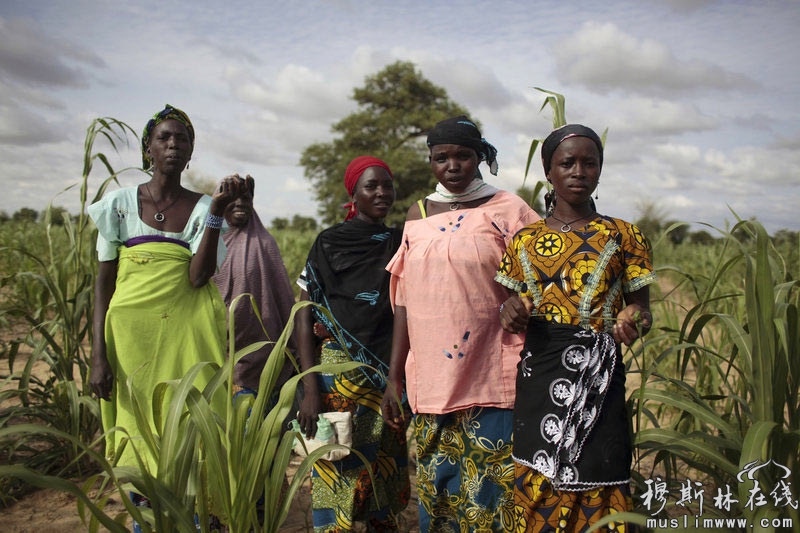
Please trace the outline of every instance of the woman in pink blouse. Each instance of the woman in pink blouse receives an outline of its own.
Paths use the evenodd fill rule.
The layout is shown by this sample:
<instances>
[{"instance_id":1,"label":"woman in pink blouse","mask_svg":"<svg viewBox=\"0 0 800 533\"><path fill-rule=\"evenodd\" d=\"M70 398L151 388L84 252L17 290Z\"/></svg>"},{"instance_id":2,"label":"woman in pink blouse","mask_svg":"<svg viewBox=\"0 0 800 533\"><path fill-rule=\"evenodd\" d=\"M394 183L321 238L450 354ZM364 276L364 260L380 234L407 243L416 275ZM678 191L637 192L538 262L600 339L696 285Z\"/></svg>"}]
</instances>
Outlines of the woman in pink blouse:
<instances>
[{"instance_id":1,"label":"woman in pink blouse","mask_svg":"<svg viewBox=\"0 0 800 533\"><path fill-rule=\"evenodd\" d=\"M479 530L511 531L513 524L513 494L514 466L511 457L512 412L515 395L515 374L524 338L501 329L498 309L509 294L493 280L496 266L515 232L540 218L518 196L498 189L483 181L478 168L480 161L486 161L493 175L497 173L496 149L483 139L476 125L463 115L439 122L428 135L431 168L439 183L435 191L409 209L401 247L386 269L391 272L391 296L395 311L394 334L389 374L390 392L383 397L383 415L388 425L399 427L404 416L396 401L404 390L414 415L412 423L417 443L417 482L421 531Z\"/></svg>"}]
</instances>

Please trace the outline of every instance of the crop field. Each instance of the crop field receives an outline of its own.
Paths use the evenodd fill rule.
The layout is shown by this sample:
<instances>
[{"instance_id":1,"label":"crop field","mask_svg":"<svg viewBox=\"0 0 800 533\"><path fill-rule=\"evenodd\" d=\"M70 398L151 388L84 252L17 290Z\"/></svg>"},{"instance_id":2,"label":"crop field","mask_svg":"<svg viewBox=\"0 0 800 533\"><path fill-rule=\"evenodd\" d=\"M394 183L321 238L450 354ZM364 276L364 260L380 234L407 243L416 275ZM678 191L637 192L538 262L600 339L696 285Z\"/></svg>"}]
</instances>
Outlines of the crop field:
<instances>
[{"instance_id":1,"label":"crop field","mask_svg":"<svg viewBox=\"0 0 800 533\"><path fill-rule=\"evenodd\" d=\"M187 380L168 385L176 390L164 413L164 428L151 439L161 467L156 477L145 470L119 469L103 454L98 402L88 391L96 231L85 214L87 184L94 164L102 164L107 176L98 196L113 182L114 172L92 148L95 135L114 136L119 125L95 122L88 132L84 180L75 191L81 195L82 213L56 223L49 216L38 222L5 222L0 225L0 490L0 506L8 505L34 487L59 489L75 496L88 527L124 532L125 517L141 511L122 503L111 513L106 505L112 497L121 502L132 485L159 503L148 518L159 531L188 531L195 514L225 516L231 531L279 531L311 463L303 460L289 488L281 485L291 459L291 440L283 439L277 426L289 411L297 379L284 386L278 405L262 419L247 416L248 409L265 411L266 393L250 404L230 405L227 413L211 413L207 399L215 388L229 387L230 361L204 391L195 391ZM628 372L628 398L635 448L633 471L635 513L621 517L655 530L695 529L706 520L742 519L746 529L776 531L788 523L800 528L800 316L799 312L800 242L796 233L785 239L772 239L756 220L746 220L726 229L708 229L715 239L708 243L671 242L668 230L651 236L659 282L651 291L654 326L650 334L623 353ZM291 280L298 276L316 233L286 229L274 232ZM258 517L249 503L260 489L266 497L265 516ZM267 385L279 368L276 357L261 377ZM277 341L276 354L283 358L286 335ZM229 360L242 355L230 349Z\"/></svg>"}]
</instances>

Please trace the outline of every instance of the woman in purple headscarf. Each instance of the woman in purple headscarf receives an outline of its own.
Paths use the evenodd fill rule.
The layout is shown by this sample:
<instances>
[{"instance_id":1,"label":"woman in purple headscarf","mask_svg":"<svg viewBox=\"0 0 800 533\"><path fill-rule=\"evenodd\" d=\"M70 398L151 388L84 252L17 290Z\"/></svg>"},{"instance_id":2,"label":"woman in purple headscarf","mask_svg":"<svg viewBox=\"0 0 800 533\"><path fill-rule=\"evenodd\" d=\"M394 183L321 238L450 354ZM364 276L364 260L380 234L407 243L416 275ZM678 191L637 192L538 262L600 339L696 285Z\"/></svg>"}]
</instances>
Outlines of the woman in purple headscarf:
<instances>
[{"instance_id":1,"label":"woman in purple headscarf","mask_svg":"<svg viewBox=\"0 0 800 533\"><path fill-rule=\"evenodd\" d=\"M228 205L224 215L229 228L221 237L227 249L227 255L219 271L213 278L227 306L238 296L247 293L253 297L259 314L255 313L248 299L240 299L234 311L235 346L237 350L260 341L267 341L266 345L240 358L234 367L233 376L234 395L257 393L260 377L274 343L281 334L289 318L294 301L294 294L276 241L262 223L253 206L255 180L249 174L242 182L236 199ZM275 395L293 372L293 365L287 360L275 386Z\"/></svg>"}]
</instances>

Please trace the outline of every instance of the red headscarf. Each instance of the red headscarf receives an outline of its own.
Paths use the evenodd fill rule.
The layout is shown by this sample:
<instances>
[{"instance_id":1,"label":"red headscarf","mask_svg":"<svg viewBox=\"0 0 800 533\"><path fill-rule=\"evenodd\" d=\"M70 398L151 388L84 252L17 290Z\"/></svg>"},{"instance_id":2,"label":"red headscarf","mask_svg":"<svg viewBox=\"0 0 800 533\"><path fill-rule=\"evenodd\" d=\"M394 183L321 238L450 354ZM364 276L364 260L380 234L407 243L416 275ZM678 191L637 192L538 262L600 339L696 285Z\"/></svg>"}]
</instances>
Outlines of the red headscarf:
<instances>
[{"instance_id":1,"label":"red headscarf","mask_svg":"<svg viewBox=\"0 0 800 533\"><path fill-rule=\"evenodd\" d=\"M389 167L383 160L372 156L359 156L352 160L347 167L344 178L344 184L349 195L352 197L358 180L366 169L372 167L380 167L386 170L392 180L393 176ZM349 220L357 215L357 210L352 201L345 204L343 208L348 209L345 221Z\"/></svg>"}]
</instances>

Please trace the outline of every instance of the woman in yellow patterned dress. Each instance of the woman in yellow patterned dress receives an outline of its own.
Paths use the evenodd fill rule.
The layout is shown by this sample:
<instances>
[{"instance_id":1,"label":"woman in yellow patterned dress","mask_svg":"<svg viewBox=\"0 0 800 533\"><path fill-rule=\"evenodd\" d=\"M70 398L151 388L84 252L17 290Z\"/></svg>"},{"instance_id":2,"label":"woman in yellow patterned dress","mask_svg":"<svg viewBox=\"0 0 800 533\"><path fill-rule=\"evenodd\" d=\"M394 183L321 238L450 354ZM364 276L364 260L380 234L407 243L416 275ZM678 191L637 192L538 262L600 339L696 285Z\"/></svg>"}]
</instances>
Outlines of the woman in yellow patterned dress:
<instances>
[{"instance_id":1,"label":"woman in yellow patterned dress","mask_svg":"<svg viewBox=\"0 0 800 533\"><path fill-rule=\"evenodd\" d=\"M649 330L652 320L649 308L649 284L655 280L648 242L635 225L596 212L591 196L597 187L603 160L603 143L592 129L574 123L553 131L541 146L544 171L551 186L547 218L518 231L503 258L495 280L515 293L501 306L501 325L510 332L528 331L517 374L517 399L514 412L515 508L518 532L585 531L601 517L630 509L631 431L625 404L625 377L620 344L628 345ZM624 532L624 524L612 522L607 529Z\"/></svg>"},{"instance_id":2,"label":"woman in yellow patterned dress","mask_svg":"<svg viewBox=\"0 0 800 533\"><path fill-rule=\"evenodd\" d=\"M318 362L323 364L356 361L370 365L342 374L310 374L304 377L304 395L297 418L300 429L308 437L315 437L319 412L352 412L352 447L366 457L367 465L356 453L334 461L320 459L315 463L312 474L312 518L315 533L340 533L365 530L369 532L398 531L398 515L407 506L410 496L406 426L395 428L385 425L381 413L380 404L386 385L381 373L386 374L391 347L393 315L389 297L390 274L385 267L400 245L401 231L384 225L384 220L394 202L395 192L390 167L383 161L370 155L352 159L346 170L344 184L352 200L345 221L321 232L310 250L305 268L297 284L302 288L301 300L309 300L328 310L330 314L307 307L299 311L297 320L298 354L304 371Z\"/></svg>"}]
</instances>

